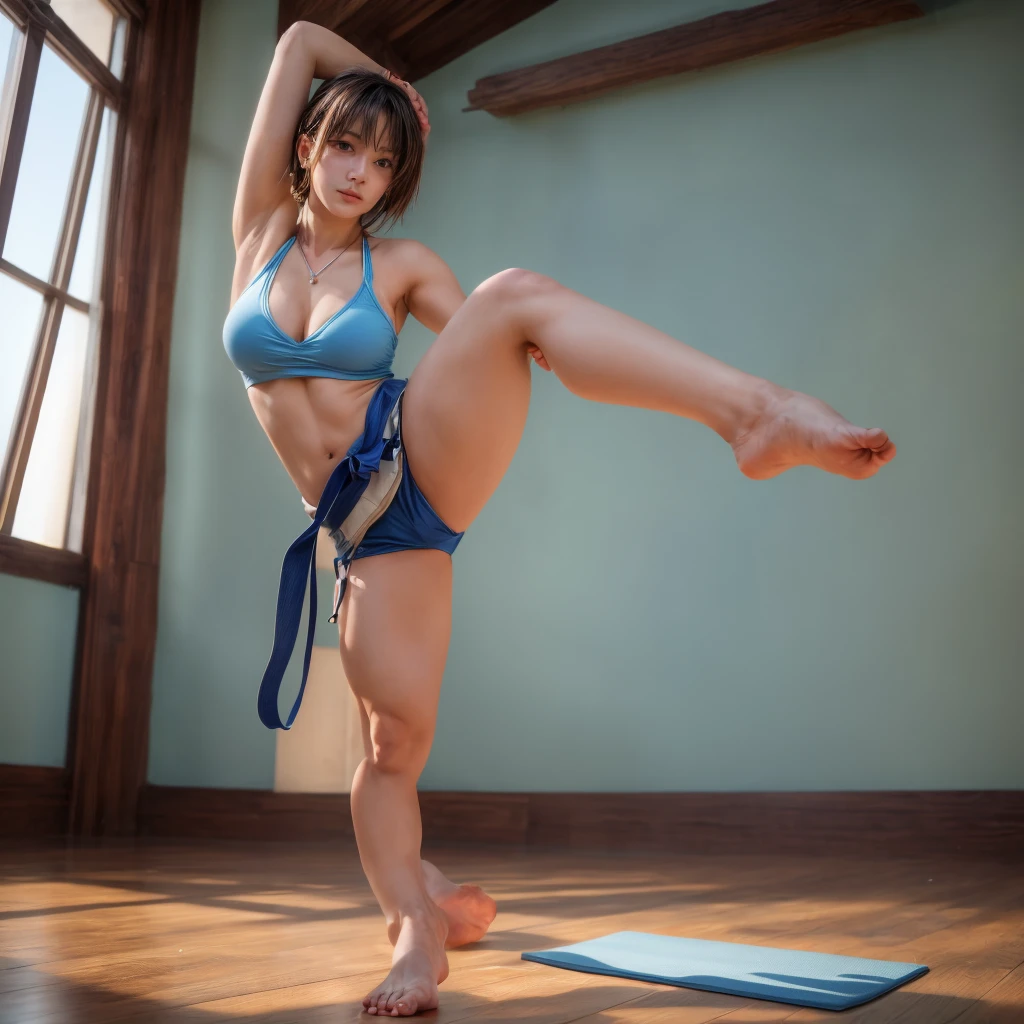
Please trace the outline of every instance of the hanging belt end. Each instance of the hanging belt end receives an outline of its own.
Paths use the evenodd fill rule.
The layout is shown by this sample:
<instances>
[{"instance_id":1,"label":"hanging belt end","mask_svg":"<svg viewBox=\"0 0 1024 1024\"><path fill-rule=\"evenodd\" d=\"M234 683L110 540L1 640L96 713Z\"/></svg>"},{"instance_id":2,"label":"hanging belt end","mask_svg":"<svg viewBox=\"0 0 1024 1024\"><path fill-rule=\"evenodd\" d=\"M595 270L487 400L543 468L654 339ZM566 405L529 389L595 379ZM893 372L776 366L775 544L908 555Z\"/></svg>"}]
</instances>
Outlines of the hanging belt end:
<instances>
[{"instance_id":1,"label":"hanging belt end","mask_svg":"<svg viewBox=\"0 0 1024 1024\"><path fill-rule=\"evenodd\" d=\"M336 623L337 621L347 584L347 574L348 568L341 558L335 558L335 564L336 582L334 607L331 615L328 620L331 623Z\"/></svg>"}]
</instances>

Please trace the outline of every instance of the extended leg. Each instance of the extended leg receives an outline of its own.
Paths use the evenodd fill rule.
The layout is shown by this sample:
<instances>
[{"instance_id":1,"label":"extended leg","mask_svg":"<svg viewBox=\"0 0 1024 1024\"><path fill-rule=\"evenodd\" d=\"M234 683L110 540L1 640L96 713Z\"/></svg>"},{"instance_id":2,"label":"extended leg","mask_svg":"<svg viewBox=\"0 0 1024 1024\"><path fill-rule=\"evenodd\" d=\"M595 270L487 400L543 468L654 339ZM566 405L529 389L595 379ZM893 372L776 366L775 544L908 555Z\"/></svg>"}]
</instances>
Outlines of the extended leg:
<instances>
[{"instance_id":1,"label":"extended leg","mask_svg":"<svg viewBox=\"0 0 1024 1024\"><path fill-rule=\"evenodd\" d=\"M553 371L571 392L588 399L665 411L704 423L730 443L741 471L752 478L766 478L803 463L859 480L871 475L896 453L884 431L855 427L825 403L731 367L638 320L604 306L544 276L519 269L504 271L482 283L450 320L411 375L404 403L405 445L419 485L440 516L455 530L465 530L483 507L511 462L525 423L530 391L529 343L540 347Z\"/></svg>"}]
</instances>

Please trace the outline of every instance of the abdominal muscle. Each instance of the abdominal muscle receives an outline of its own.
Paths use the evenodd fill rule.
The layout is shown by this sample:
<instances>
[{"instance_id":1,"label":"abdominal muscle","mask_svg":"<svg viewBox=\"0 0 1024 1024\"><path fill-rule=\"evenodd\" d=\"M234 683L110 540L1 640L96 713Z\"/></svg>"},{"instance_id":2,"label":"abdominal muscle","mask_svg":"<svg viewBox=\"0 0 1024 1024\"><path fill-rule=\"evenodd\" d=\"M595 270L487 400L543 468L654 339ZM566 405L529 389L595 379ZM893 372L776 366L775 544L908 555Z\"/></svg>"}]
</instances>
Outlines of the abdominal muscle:
<instances>
[{"instance_id":1,"label":"abdominal muscle","mask_svg":"<svg viewBox=\"0 0 1024 1024\"><path fill-rule=\"evenodd\" d=\"M319 377L280 378L249 387L247 393L257 418L303 499L309 506L316 507L325 484L339 461L345 458L350 447L362 435L367 407L381 379L359 380L343 380Z\"/></svg>"}]
</instances>

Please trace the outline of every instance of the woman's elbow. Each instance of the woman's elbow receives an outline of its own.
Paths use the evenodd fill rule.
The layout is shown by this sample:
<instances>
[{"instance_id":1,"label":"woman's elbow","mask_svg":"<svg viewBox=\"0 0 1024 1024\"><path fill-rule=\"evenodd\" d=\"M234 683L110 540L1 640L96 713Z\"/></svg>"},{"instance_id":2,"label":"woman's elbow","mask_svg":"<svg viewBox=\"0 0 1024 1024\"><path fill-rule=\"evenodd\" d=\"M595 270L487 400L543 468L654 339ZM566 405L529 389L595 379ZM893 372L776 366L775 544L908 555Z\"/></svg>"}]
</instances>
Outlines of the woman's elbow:
<instances>
[{"instance_id":1,"label":"woman's elbow","mask_svg":"<svg viewBox=\"0 0 1024 1024\"><path fill-rule=\"evenodd\" d=\"M309 27L311 23L302 20L291 23L278 40L276 47L278 50L289 49L305 45Z\"/></svg>"}]
</instances>

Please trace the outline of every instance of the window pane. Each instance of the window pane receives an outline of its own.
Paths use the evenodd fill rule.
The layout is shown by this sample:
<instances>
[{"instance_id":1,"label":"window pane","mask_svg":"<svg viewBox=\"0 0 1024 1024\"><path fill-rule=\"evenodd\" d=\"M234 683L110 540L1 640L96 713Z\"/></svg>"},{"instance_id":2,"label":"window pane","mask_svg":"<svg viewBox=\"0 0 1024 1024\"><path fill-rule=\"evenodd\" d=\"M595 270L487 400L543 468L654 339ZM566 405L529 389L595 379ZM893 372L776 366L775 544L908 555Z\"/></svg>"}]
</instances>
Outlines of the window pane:
<instances>
[{"instance_id":1,"label":"window pane","mask_svg":"<svg viewBox=\"0 0 1024 1024\"><path fill-rule=\"evenodd\" d=\"M14 72L14 66L17 49L21 34L10 19L0 11L0 125L7 125L9 105L13 99L13 92L15 87Z\"/></svg>"},{"instance_id":2,"label":"window pane","mask_svg":"<svg viewBox=\"0 0 1024 1024\"><path fill-rule=\"evenodd\" d=\"M109 68L116 77L122 78L123 70L128 22L127 18L119 18L115 27L111 55L109 63Z\"/></svg>"},{"instance_id":3,"label":"window pane","mask_svg":"<svg viewBox=\"0 0 1024 1024\"><path fill-rule=\"evenodd\" d=\"M29 359L39 324L43 301L41 295L0 272L0 309L3 321L0 349L3 367L0 377L0 451L6 454L17 406L25 378Z\"/></svg>"},{"instance_id":4,"label":"window pane","mask_svg":"<svg viewBox=\"0 0 1024 1024\"><path fill-rule=\"evenodd\" d=\"M6 116L7 104L10 98L8 94L13 85L9 80L11 73L13 60L16 50L14 44L16 33L14 23L0 10L0 82L3 86L2 99L0 106L0 123L7 124Z\"/></svg>"},{"instance_id":5,"label":"window pane","mask_svg":"<svg viewBox=\"0 0 1024 1024\"><path fill-rule=\"evenodd\" d=\"M85 209L69 287L72 294L86 301L92 302L96 268L102 264L103 240L100 236L101 219L105 219L105 198L109 164L109 149L114 128L114 114L108 107L104 112L98 142L95 162Z\"/></svg>"},{"instance_id":6,"label":"window pane","mask_svg":"<svg viewBox=\"0 0 1024 1024\"><path fill-rule=\"evenodd\" d=\"M31 108L25 145L17 182L4 256L19 267L45 280L49 278L83 120L89 90L85 82L48 46L44 46Z\"/></svg>"},{"instance_id":7,"label":"window pane","mask_svg":"<svg viewBox=\"0 0 1024 1024\"><path fill-rule=\"evenodd\" d=\"M13 22L0 10L0 58L4 63L4 67L6 68L11 50L11 44L14 37L15 28Z\"/></svg>"},{"instance_id":8,"label":"window pane","mask_svg":"<svg viewBox=\"0 0 1024 1024\"><path fill-rule=\"evenodd\" d=\"M14 536L55 547L63 547L65 527L73 475L89 328L89 317L75 309L65 308L58 334L56 346L13 525Z\"/></svg>"},{"instance_id":9,"label":"window pane","mask_svg":"<svg viewBox=\"0 0 1024 1024\"><path fill-rule=\"evenodd\" d=\"M101 0L50 0L51 8L86 44L100 59L106 65L110 57L114 18L114 12Z\"/></svg>"}]
</instances>

